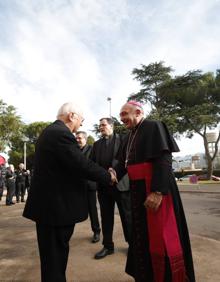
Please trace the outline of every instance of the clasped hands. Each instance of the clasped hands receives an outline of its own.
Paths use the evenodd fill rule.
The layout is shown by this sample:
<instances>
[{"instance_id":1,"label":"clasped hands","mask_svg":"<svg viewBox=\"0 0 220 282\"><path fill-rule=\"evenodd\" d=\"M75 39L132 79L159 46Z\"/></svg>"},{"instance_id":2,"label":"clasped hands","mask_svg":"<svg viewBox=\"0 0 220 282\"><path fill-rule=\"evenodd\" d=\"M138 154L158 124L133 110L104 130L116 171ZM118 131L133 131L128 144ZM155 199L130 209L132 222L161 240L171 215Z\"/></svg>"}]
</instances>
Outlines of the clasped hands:
<instances>
[{"instance_id":1,"label":"clasped hands","mask_svg":"<svg viewBox=\"0 0 220 282\"><path fill-rule=\"evenodd\" d=\"M151 209L152 211L156 212L161 204L163 196L162 194L158 194L157 192L151 192L147 197L144 203L144 205L147 209Z\"/></svg>"},{"instance_id":2,"label":"clasped hands","mask_svg":"<svg viewBox=\"0 0 220 282\"><path fill-rule=\"evenodd\" d=\"M110 173L111 177L111 185L117 184L118 182L116 172L113 168L109 168L108 171Z\"/></svg>"}]
</instances>

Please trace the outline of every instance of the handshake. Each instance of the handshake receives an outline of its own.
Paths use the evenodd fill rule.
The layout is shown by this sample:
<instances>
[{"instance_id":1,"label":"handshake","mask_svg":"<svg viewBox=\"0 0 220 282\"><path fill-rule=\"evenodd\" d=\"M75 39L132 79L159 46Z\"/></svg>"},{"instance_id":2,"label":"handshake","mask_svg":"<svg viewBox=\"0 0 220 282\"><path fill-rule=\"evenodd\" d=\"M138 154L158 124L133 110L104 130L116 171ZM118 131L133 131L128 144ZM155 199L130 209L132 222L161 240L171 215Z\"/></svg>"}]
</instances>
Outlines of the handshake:
<instances>
[{"instance_id":1,"label":"handshake","mask_svg":"<svg viewBox=\"0 0 220 282\"><path fill-rule=\"evenodd\" d=\"M109 168L108 171L110 173L111 177L111 185L117 184L118 182L116 172L113 168Z\"/></svg>"}]
</instances>

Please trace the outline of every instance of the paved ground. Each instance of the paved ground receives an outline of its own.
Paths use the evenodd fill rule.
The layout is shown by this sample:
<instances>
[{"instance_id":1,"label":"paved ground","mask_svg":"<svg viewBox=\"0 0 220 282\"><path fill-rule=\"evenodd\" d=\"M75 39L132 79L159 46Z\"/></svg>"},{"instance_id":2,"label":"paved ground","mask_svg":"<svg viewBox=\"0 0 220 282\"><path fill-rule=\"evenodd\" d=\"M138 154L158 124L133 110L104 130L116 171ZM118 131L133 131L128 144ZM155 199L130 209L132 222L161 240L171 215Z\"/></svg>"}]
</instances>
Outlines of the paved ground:
<instances>
[{"instance_id":1,"label":"paved ground","mask_svg":"<svg viewBox=\"0 0 220 282\"><path fill-rule=\"evenodd\" d=\"M191 184L187 181L183 181L185 182L178 182L178 185L180 192L201 193L207 193L216 194L220 194L220 182L212 182L211 184L207 184L200 182L197 184Z\"/></svg>"},{"instance_id":2,"label":"paved ground","mask_svg":"<svg viewBox=\"0 0 220 282\"><path fill-rule=\"evenodd\" d=\"M0 202L0 282L18 281L25 282L39 282L40 278L39 261L34 224L21 216L23 210L24 204L22 203L11 206L5 206L3 201ZM119 216L115 216L116 221L114 234L116 249L115 254L98 261L93 259L94 253L102 247L100 243L94 244L90 243L91 234L89 221L86 221L76 226L75 232L71 240L71 248L68 265L67 274L67 282L130 282L134 280L124 273L124 268L126 260L126 256L127 246L123 239ZM216 282L220 281L220 241L214 240L199 236L195 234L191 234L191 239L197 282Z\"/></svg>"}]
</instances>

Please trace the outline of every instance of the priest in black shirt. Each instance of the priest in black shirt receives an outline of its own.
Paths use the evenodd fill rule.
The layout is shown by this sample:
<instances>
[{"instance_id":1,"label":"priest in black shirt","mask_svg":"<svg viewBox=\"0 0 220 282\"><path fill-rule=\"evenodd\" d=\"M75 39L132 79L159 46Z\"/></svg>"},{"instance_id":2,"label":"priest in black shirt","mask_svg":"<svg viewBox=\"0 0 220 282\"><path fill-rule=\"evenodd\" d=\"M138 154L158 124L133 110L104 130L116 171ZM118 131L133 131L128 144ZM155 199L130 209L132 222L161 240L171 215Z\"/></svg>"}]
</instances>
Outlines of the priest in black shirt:
<instances>
[{"instance_id":1,"label":"priest in black shirt","mask_svg":"<svg viewBox=\"0 0 220 282\"><path fill-rule=\"evenodd\" d=\"M125 240L125 241L129 242L131 230L131 218L130 195L128 179L127 175L125 174L121 181L114 187L109 185L98 184L98 198L100 206L103 240L103 248L95 255L95 259L101 259L108 255L114 253L113 231L114 223L114 215L115 203L117 203L118 208L122 224ZM93 161L97 162L101 166L106 169L116 165L118 162L116 159L122 143L122 137L113 131L113 120L110 118L102 118L100 120L99 129L101 134L101 138L94 143L91 157Z\"/></svg>"}]
</instances>

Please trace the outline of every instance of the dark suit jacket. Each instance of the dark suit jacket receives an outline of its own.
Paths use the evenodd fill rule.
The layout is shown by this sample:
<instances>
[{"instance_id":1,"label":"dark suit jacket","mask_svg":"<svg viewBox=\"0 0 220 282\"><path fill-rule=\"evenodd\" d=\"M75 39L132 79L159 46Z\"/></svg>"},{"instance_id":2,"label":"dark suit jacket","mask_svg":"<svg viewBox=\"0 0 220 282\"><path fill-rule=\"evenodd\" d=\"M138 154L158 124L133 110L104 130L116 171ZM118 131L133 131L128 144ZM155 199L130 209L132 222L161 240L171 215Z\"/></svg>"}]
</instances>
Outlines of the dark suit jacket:
<instances>
[{"instance_id":1,"label":"dark suit jacket","mask_svg":"<svg viewBox=\"0 0 220 282\"><path fill-rule=\"evenodd\" d=\"M91 155L92 150L92 146L88 144L86 144L81 151L82 151L83 154L89 159ZM96 191L97 190L97 186L96 182L88 180L87 183L88 190L92 191Z\"/></svg>"},{"instance_id":2,"label":"dark suit jacket","mask_svg":"<svg viewBox=\"0 0 220 282\"><path fill-rule=\"evenodd\" d=\"M118 162L117 157L123 141L121 136L118 134L114 134L113 140L114 144L113 154L112 157L112 161L111 166L114 167L118 164ZM97 162L99 165L99 163L101 156L100 157L101 151L101 146L102 138L101 138L94 143L93 146L91 157L93 161ZM116 186L118 190L122 192L125 191L129 191L129 181L128 176L126 173Z\"/></svg>"},{"instance_id":3,"label":"dark suit jacket","mask_svg":"<svg viewBox=\"0 0 220 282\"><path fill-rule=\"evenodd\" d=\"M86 179L88 179L100 182L104 185L109 185L111 178L108 172L84 156L81 151L74 136L62 121L57 120L46 128L42 133L37 142L36 147L34 169L30 190L23 214L23 216L33 220L39 223L55 226L71 225L71 224L85 220L88 216L86 192Z\"/></svg>"}]
</instances>

